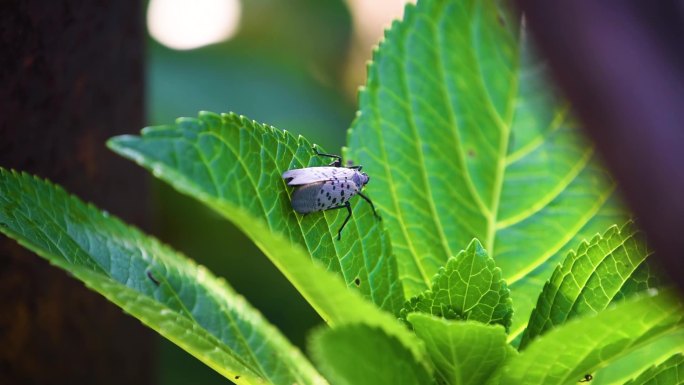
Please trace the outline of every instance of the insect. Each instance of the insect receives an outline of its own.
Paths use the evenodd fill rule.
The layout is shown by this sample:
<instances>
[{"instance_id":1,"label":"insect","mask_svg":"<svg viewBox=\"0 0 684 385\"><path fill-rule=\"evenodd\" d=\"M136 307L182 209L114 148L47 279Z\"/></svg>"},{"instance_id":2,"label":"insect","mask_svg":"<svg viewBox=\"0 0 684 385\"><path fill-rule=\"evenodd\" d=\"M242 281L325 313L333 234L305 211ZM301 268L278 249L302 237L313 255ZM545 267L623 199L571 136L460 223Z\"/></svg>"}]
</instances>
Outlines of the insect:
<instances>
[{"instance_id":1,"label":"insect","mask_svg":"<svg viewBox=\"0 0 684 385\"><path fill-rule=\"evenodd\" d=\"M578 382L589 382L593 380L593 376L590 374L586 374L583 379Z\"/></svg>"},{"instance_id":2,"label":"insect","mask_svg":"<svg viewBox=\"0 0 684 385\"><path fill-rule=\"evenodd\" d=\"M366 173L361 172L362 166L353 166L341 167L341 156L321 153L313 146L313 150L316 155L335 159L327 166L311 167L289 170L283 173L282 177L290 187L294 185L295 189L292 195L291 204L295 211L302 214L307 214L313 212L346 208L348 214L342 225L338 230L337 239L341 240L341 232L352 216L350 200L353 196L358 195L370 204L375 216L379 218L370 199L360 191L369 181L369 177Z\"/></svg>"}]
</instances>

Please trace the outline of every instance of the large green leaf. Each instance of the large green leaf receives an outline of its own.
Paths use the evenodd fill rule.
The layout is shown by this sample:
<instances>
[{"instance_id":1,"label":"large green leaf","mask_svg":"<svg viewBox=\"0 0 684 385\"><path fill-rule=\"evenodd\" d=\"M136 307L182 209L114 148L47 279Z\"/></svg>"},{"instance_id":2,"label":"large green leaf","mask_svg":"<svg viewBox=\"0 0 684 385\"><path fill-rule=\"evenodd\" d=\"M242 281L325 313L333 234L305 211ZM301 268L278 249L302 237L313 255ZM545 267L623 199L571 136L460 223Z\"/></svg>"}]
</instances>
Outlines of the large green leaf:
<instances>
[{"instance_id":1,"label":"large green leaf","mask_svg":"<svg viewBox=\"0 0 684 385\"><path fill-rule=\"evenodd\" d=\"M366 202L355 202L352 218L345 228L340 242L336 240L337 231L347 214L345 210L338 210L304 216L295 213L290 205L290 189L280 175L286 170L329 163L329 159L315 156L310 143L302 137L296 138L290 133L257 123L233 114L220 115L204 112L199 117L178 119L175 125L145 128L140 136L122 136L111 139L107 144L118 153L134 160L179 190L200 200L230 220L246 233L252 235L262 231L282 234L292 243L303 246L314 259L323 263L329 271L337 272L352 290L359 291L382 309L397 314L403 301L402 285L397 278L396 262L391 256L390 244L386 233ZM283 269L290 268L276 261L279 257L268 249L269 245L257 242L267 256ZM267 224L259 227L258 222Z\"/></svg>"},{"instance_id":2,"label":"large green leaf","mask_svg":"<svg viewBox=\"0 0 684 385\"><path fill-rule=\"evenodd\" d=\"M455 257L450 258L445 265L433 279L433 285L430 289L409 300L399 314L405 319L408 313L417 311L430 314L449 319L459 319L476 321L486 324L499 324L508 329L512 315L512 304L506 284L501 278L501 270L497 268L494 261L482 247L479 241L475 239Z\"/></svg>"},{"instance_id":3,"label":"large green leaf","mask_svg":"<svg viewBox=\"0 0 684 385\"><path fill-rule=\"evenodd\" d=\"M430 369L421 362L416 361L412 354L395 338L387 334L382 330L361 324L352 324L335 329L327 329L317 332L312 338L310 344L310 352L317 365L333 385L376 385L381 384L404 385L427 385L432 383Z\"/></svg>"},{"instance_id":4,"label":"large green leaf","mask_svg":"<svg viewBox=\"0 0 684 385\"><path fill-rule=\"evenodd\" d=\"M498 325L492 326L470 321L450 321L419 313L413 313L408 316L408 320L412 324L417 335L425 342L427 350L435 366L437 374L446 384L455 385L480 385L485 383L495 370L507 358L517 353L506 341L506 334L504 328Z\"/></svg>"},{"instance_id":5,"label":"large green leaf","mask_svg":"<svg viewBox=\"0 0 684 385\"><path fill-rule=\"evenodd\" d=\"M532 385L541 384L567 384L576 383L588 373L593 373L614 359L633 351L664 336L681 330L684 325L684 307L670 292L661 292L653 295L645 295L620 302L613 307L591 316L580 317L550 331L531 342L525 350L511 359L506 361L489 384L513 385L522 383Z\"/></svg>"},{"instance_id":6,"label":"large green leaf","mask_svg":"<svg viewBox=\"0 0 684 385\"><path fill-rule=\"evenodd\" d=\"M684 384L684 355L680 353L672 356L667 360L661 364L653 367L627 383L624 385L680 385Z\"/></svg>"},{"instance_id":7,"label":"large green leaf","mask_svg":"<svg viewBox=\"0 0 684 385\"><path fill-rule=\"evenodd\" d=\"M511 289L515 307L512 336L522 331L544 282L569 247L615 223L625 222L611 197L614 187L604 170L597 165L592 147L581 139L565 105L554 98L544 80L544 66L535 60L514 15L494 1L464 0L420 0L416 6L407 6L403 21L394 24L377 50L369 67L367 84L360 94L360 112L348 136L348 157L363 165L373 181L368 187L388 228L407 298L430 287L430 279L446 261L474 238L480 239L496 261Z\"/></svg>"},{"instance_id":8,"label":"large green leaf","mask_svg":"<svg viewBox=\"0 0 684 385\"><path fill-rule=\"evenodd\" d=\"M520 344L521 349L537 336L556 326L585 313L594 314L604 309L613 301L633 293L655 287L659 281L645 262L650 253L647 249L644 241L631 222L620 228L613 226L602 235L597 235L589 242L583 242L576 251L569 254L560 266L556 268L549 282L545 285Z\"/></svg>"},{"instance_id":9,"label":"large green leaf","mask_svg":"<svg viewBox=\"0 0 684 385\"><path fill-rule=\"evenodd\" d=\"M26 174L13 173L0 168L0 230L61 268L67 271L110 300L223 375L237 383L252 384L324 384L325 380L320 377L306 359L271 325L224 281L216 278L210 272L155 240L128 226L117 219L69 195L62 189Z\"/></svg>"}]
</instances>

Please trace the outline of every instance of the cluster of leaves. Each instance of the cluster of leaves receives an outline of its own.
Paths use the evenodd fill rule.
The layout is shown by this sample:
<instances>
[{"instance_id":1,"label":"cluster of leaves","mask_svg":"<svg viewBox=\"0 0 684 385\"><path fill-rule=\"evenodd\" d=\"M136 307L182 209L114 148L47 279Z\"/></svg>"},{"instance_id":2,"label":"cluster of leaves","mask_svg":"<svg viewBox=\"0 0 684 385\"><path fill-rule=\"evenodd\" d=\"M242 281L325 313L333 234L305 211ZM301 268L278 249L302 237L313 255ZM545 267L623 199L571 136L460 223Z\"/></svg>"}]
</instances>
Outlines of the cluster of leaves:
<instances>
[{"instance_id":1,"label":"cluster of leaves","mask_svg":"<svg viewBox=\"0 0 684 385\"><path fill-rule=\"evenodd\" d=\"M388 30L368 69L368 83L360 94L360 112L350 131L345 157L359 162L373 178L367 189L384 219L378 222L366 204L356 204L341 241L336 241L336 231L346 215L339 210L301 217L289 207L289 190L280 176L285 170L322 164L307 140L233 114L201 113L197 119L184 118L171 125L144 129L141 136L121 136L108 142L111 148L232 221L256 243L328 324L312 334L309 351L315 366L225 282L167 246L38 178L0 169L0 230L72 275L237 384L572 384L591 372L597 383L649 384L681 377L684 310L647 266L648 248L613 196L614 186L596 161L591 147L582 141L566 108L544 85L544 67L534 59L514 14L488 0L422 0Z\"/></svg>"}]
</instances>

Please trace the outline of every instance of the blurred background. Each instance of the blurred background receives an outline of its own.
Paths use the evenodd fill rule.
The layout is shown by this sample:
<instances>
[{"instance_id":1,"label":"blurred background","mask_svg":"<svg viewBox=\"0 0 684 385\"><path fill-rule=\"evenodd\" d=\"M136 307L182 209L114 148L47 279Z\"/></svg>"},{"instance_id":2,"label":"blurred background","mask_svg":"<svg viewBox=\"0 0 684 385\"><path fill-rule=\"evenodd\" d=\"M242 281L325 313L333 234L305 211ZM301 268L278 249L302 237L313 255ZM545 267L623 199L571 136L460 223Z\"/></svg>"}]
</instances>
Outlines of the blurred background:
<instances>
[{"instance_id":1,"label":"blurred background","mask_svg":"<svg viewBox=\"0 0 684 385\"><path fill-rule=\"evenodd\" d=\"M182 116L195 116L201 110L239 113L251 119L302 135L333 153L338 153L345 142L346 132L355 115L357 90L365 81L367 61L390 21L401 16L406 0L193 0L150 0L146 9L146 23L148 32L146 101L148 125L167 124ZM322 321L260 251L233 226L192 199L181 195L162 183L154 181L151 189L156 235L225 279L295 344L305 351L307 333ZM168 341L158 337L159 355L156 367L160 384L170 385L194 383L225 384L225 379Z\"/></svg>"}]
</instances>

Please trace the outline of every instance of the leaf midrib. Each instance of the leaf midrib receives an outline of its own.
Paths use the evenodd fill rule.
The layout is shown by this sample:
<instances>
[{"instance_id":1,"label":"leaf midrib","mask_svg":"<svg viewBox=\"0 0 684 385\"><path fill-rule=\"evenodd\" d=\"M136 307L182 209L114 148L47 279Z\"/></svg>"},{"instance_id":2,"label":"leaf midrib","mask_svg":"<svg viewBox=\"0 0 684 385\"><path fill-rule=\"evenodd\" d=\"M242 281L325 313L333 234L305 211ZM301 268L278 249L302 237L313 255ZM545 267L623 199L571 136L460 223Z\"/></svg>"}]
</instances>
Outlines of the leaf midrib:
<instances>
[{"instance_id":1,"label":"leaf midrib","mask_svg":"<svg viewBox=\"0 0 684 385\"><path fill-rule=\"evenodd\" d=\"M515 45L516 51L515 56L516 60L515 65L511 72L514 74L510 80L510 86L508 100L505 110L507 114L504 118L501 117L493 104L493 99L489 93L485 80L483 71L481 66L481 62L476 54L476 50L479 46L479 35L477 34L478 28L476 24L479 20L471 16L471 22L469 26L470 38L472 42L472 59L478 71L478 80L484 94L488 96L486 105L491 115L498 124L500 132L499 151L497 159L497 167L493 187L492 201L490 205L489 213L483 213L487 219L487 231L485 243L485 247L490 256L495 257L494 246L494 242L496 235L496 226L501 195L506 167L506 155L508 151L509 139L513 121L515 114L515 102L518 91L519 67L519 45Z\"/></svg>"}]
</instances>

